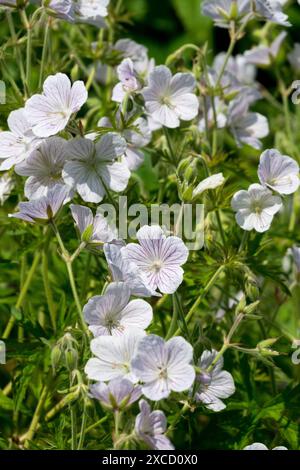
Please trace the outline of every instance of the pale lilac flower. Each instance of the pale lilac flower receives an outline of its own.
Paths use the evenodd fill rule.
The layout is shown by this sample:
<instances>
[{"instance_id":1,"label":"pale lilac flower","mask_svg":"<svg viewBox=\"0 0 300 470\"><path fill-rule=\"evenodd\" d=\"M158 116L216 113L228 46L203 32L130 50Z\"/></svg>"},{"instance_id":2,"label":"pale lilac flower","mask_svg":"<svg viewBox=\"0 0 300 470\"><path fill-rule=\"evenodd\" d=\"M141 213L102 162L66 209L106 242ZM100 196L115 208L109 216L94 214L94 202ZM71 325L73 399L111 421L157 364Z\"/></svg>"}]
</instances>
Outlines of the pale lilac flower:
<instances>
[{"instance_id":1,"label":"pale lilac flower","mask_svg":"<svg viewBox=\"0 0 300 470\"><path fill-rule=\"evenodd\" d=\"M242 450L252 450L256 451L259 450L265 451L269 450L266 445L265 445L262 443L254 443L252 444L247 446ZM288 450L286 447L282 446L277 446L270 450L280 450L278 451L284 450Z\"/></svg>"},{"instance_id":2,"label":"pale lilac flower","mask_svg":"<svg viewBox=\"0 0 300 470\"><path fill-rule=\"evenodd\" d=\"M0 132L0 160L4 160L0 166L0 171L7 170L26 159L41 142L32 132L32 128L25 115L24 108L22 108L11 112L8 118L8 123L9 131Z\"/></svg>"},{"instance_id":3,"label":"pale lilac flower","mask_svg":"<svg viewBox=\"0 0 300 470\"><path fill-rule=\"evenodd\" d=\"M196 376L197 390L195 394L195 400L203 403L210 410L218 412L226 408L226 406L222 400L231 396L235 391L235 387L232 375L228 372L222 370L224 362L223 357L219 359L210 371L207 371L218 354L215 350L210 351L206 350L202 354L198 365L202 372Z\"/></svg>"},{"instance_id":4,"label":"pale lilac flower","mask_svg":"<svg viewBox=\"0 0 300 470\"><path fill-rule=\"evenodd\" d=\"M274 0L259 0L255 0L255 12L258 16L263 18L263 19L274 23L283 26L291 26L291 24L288 20L288 16L282 12L282 5L280 1ZM249 0L250 2L253 0Z\"/></svg>"},{"instance_id":5,"label":"pale lilac flower","mask_svg":"<svg viewBox=\"0 0 300 470\"><path fill-rule=\"evenodd\" d=\"M124 244L116 244L106 243L104 246L104 252L113 280L117 282L124 282L134 296L142 297L161 296L157 292L148 285L148 280L146 275L135 263L124 258L121 252Z\"/></svg>"},{"instance_id":6,"label":"pale lilac flower","mask_svg":"<svg viewBox=\"0 0 300 470\"><path fill-rule=\"evenodd\" d=\"M249 50L244 53L245 60L250 64L269 66L275 60L279 53L282 44L287 35L285 31L279 34L269 47L262 45L253 48Z\"/></svg>"},{"instance_id":7,"label":"pale lilac flower","mask_svg":"<svg viewBox=\"0 0 300 470\"><path fill-rule=\"evenodd\" d=\"M153 71L155 64L154 59L148 59L148 51L146 47L137 43L130 39L120 39L114 44L113 49L121 53L123 58L130 58L133 63L134 70L140 80L147 81L149 74Z\"/></svg>"},{"instance_id":8,"label":"pale lilac flower","mask_svg":"<svg viewBox=\"0 0 300 470\"><path fill-rule=\"evenodd\" d=\"M300 43L295 43L292 52L288 54L288 59L291 65L296 72L299 72L300 70Z\"/></svg>"},{"instance_id":9,"label":"pale lilac flower","mask_svg":"<svg viewBox=\"0 0 300 470\"><path fill-rule=\"evenodd\" d=\"M42 142L40 146L35 150L31 154L25 161L16 165L15 170L18 175L30 177L26 180L25 187L25 196L29 199L37 199L46 195L49 190L50 189L57 184L64 184L62 177L62 170L67 158L66 153L66 142L64 139L57 137L52 137Z\"/></svg>"},{"instance_id":10,"label":"pale lilac flower","mask_svg":"<svg viewBox=\"0 0 300 470\"><path fill-rule=\"evenodd\" d=\"M125 58L117 68L117 74L120 81L113 89L112 100L116 102L122 103L126 96L131 95L136 92L140 89L140 84L138 80L137 76L134 70L134 64L130 58Z\"/></svg>"},{"instance_id":11,"label":"pale lilac flower","mask_svg":"<svg viewBox=\"0 0 300 470\"><path fill-rule=\"evenodd\" d=\"M158 225L152 226L143 226L137 233L137 238L140 244L131 243L122 249L122 255L128 260L133 262L144 272L147 277L149 286L154 290L158 289L163 293L174 293L183 280L183 269L180 267L187 261L188 255L188 250L181 239L175 236L166 237L162 229Z\"/></svg>"},{"instance_id":12,"label":"pale lilac flower","mask_svg":"<svg viewBox=\"0 0 300 470\"><path fill-rule=\"evenodd\" d=\"M269 133L269 127L267 118L259 113L249 112L249 102L241 95L230 103L228 111L228 122L227 124L234 137L237 144L240 148L244 144L248 145L256 149L260 149L262 146L260 139L266 137Z\"/></svg>"},{"instance_id":13,"label":"pale lilac flower","mask_svg":"<svg viewBox=\"0 0 300 470\"><path fill-rule=\"evenodd\" d=\"M78 192L84 201L98 203L103 199L109 189L118 192L123 191L127 186L130 175L127 165L123 162L115 161L125 153L126 149L126 141L117 134L113 133L108 133L103 136L95 143L92 140L84 138L77 138L68 142L67 146L68 160L65 165L63 171L63 175L64 181Z\"/></svg>"},{"instance_id":14,"label":"pale lilac flower","mask_svg":"<svg viewBox=\"0 0 300 470\"><path fill-rule=\"evenodd\" d=\"M276 149L270 149L263 152L260 158L260 162L258 170L258 174L261 184L281 194L286 195L291 194L298 190L300 185L299 174L299 166L297 162L289 156L283 155Z\"/></svg>"},{"instance_id":15,"label":"pale lilac flower","mask_svg":"<svg viewBox=\"0 0 300 470\"><path fill-rule=\"evenodd\" d=\"M247 62L245 55L240 55L232 56L228 60L225 71L230 74L235 80L244 85L252 85L255 83L256 73L256 69L255 65ZM225 61L226 53L222 52L217 55L214 60L213 65L213 69L219 73L221 72L223 65Z\"/></svg>"},{"instance_id":16,"label":"pale lilac flower","mask_svg":"<svg viewBox=\"0 0 300 470\"><path fill-rule=\"evenodd\" d=\"M115 121L117 127L116 131L126 140L127 144L127 148L124 157L127 165L130 171L134 171L143 163L144 159L144 154L140 149L148 145L151 140L152 134L150 130L148 125L148 121L143 117L139 117L132 125L137 129L123 129L122 123L121 119L120 114L116 114ZM98 127L103 127L112 128L113 126L109 118L103 117L98 123Z\"/></svg>"},{"instance_id":17,"label":"pale lilac flower","mask_svg":"<svg viewBox=\"0 0 300 470\"><path fill-rule=\"evenodd\" d=\"M175 448L165 434L167 430L167 421L165 416L163 412L159 410L151 411L150 405L144 400L140 400L139 404L140 412L136 417L135 426L135 432L137 437L141 440L146 443L149 448L155 450L172 450Z\"/></svg>"},{"instance_id":18,"label":"pale lilac flower","mask_svg":"<svg viewBox=\"0 0 300 470\"><path fill-rule=\"evenodd\" d=\"M76 0L75 6L76 20L93 25L100 27L105 27L105 22L104 18L109 14L107 9L110 0Z\"/></svg>"},{"instance_id":19,"label":"pale lilac flower","mask_svg":"<svg viewBox=\"0 0 300 470\"><path fill-rule=\"evenodd\" d=\"M110 242L117 239L118 236L116 228L111 226L107 221L105 217L100 213L96 213L95 218L92 211L90 208L84 206L71 204L70 207L74 221L83 241L88 244L96 247L105 243Z\"/></svg>"},{"instance_id":20,"label":"pale lilac flower","mask_svg":"<svg viewBox=\"0 0 300 470\"><path fill-rule=\"evenodd\" d=\"M99 382L90 386L90 396L95 399L100 401L103 406L107 408L115 411L119 410L123 410L128 407L135 402L140 398L142 394L140 386L136 386L128 380L124 378L117 378L112 380L107 384L103 382Z\"/></svg>"},{"instance_id":21,"label":"pale lilac flower","mask_svg":"<svg viewBox=\"0 0 300 470\"><path fill-rule=\"evenodd\" d=\"M38 94L34 95L26 102L25 109L25 114L28 121L32 126L33 133L39 137L48 137L56 134L65 129L73 113L77 113L87 100L88 94L83 81L77 81L72 85L70 80L65 74L59 73L53 76L49 76L45 81L43 87L43 94Z\"/></svg>"},{"instance_id":22,"label":"pale lilac flower","mask_svg":"<svg viewBox=\"0 0 300 470\"><path fill-rule=\"evenodd\" d=\"M53 219L64 203L68 200L69 196L70 189L63 185L58 184L48 191L47 195L35 200L26 202L20 202L18 206L20 211L19 213L10 214L10 217L18 218L24 220L24 221L33 223L37 221L47 221Z\"/></svg>"},{"instance_id":23,"label":"pale lilac flower","mask_svg":"<svg viewBox=\"0 0 300 470\"><path fill-rule=\"evenodd\" d=\"M237 212L236 217L237 224L247 231L255 230L258 232L265 232L270 228L274 215L282 208L282 202L280 197L274 196L270 190L258 184L252 184L247 191L243 190L237 192L234 196L231 203L233 210Z\"/></svg>"},{"instance_id":24,"label":"pale lilac flower","mask_svg":"<svg viewBox=\"0 0 300 470\"><path fill-rule=\"evenodd\" d=\"M250 5L250 0L204 0L202 3L202 15L208 16L212 18L216 26L224 28L229 28L232 20L240 22L247 19L246 15L250 15L249 14L251 10Z\"/></svg>"},{"instance_id":25,"label":"pale lilac flower","mask_svg":"<svg viewBox=\"0 0 300 470\"><path fill-rule=\"evenodd\" d=\"M134 383L138 381L131 369L131 362L136 353L136 351L139 341L145 336L145 332L139 329L135 330L132 329L120 336L100 336L92 340L90 345L92 353L95 357L89 359L85 367L85 372L89 379L99 381L108 381L117 378L124 377Z\"/></svg>"},{"instance_id":26,"label":"pale lilac flower","mask_svg":"<svg viewBox=\"0 0 300 470\"><path fill-rule=\"evenodd\" d=\"M58 18L64 19L69 21L72 22L74 21L74 1L72 0L50 0L50 2L47 6L47 8L53 11Z\"/></svg>"},{"instance_id":27,"label":"pale lilac flower","mask_svg":"<svg viewBox=\"0 0 300 470\"><path fill-rule=\"evenodd\" d=\"M198 128L203 134L206 130L206 126L207 124L209 129L213 128L216 124L218 129L222 129L226 127L227 121L227 111L228 107L225 102L217 97L214 99L214 103L212 103L211 98L205 97L206 106L206 110L202 107L201 113L203 117L202 117L199 122ZM215 118L215 112L216 114L216 121Z\"/></svg>"},{"instance_id":28,"label":"pale lilac flower","mask_svg":"<svg viewBox=\"0 0 300 470\"><path fill-rule=\"evenodd\" d=\"M189 389L192 385L195 379L195 372L193 366L190 364L193 358L193 348L183 337L175 337L165 342L161 337L154 335L150 335L142 338L138 345L136 353L132 361L132 370L135 376L143 383L142 390L144 395L148 398L154 401L169 397L171 391L178 392L182 392Z\"/></svg>"},{"instance_id":29,"label":"pale lilac flower","mask_svg":"<svg viewBox=\"0 0 300 470\"><path fill-rule=\"evenodd\" d=\"M96 336L106 335L119 336L130 330L135 329L145 330L152 321L153 314L152 307L146 302L140 299L130 300L131 292L127 285L121 282L114 282L107 287L105 294L92 297L84 307L83 312L85 320L89 325L89 330Z\"/></svg>"},{"instance_id":30,"label":"pale lilac flower","mask_svg":"<svg viewBox=\"0 0 300 470\"><path fill-rule=\"evenodd\" d=\"M147 111L152 117L156 121L169 128L175 128L180 126L180 120L189 121L196 117L198 113L199 105L198 99L193 92L196 84L195 79L190 73L176 73L173 77L169 69L165 66L157 66L149 76L149 85L141 91L145 100L145 106Z\"/></svg>"},{"instance_id":31,"label":"pale lilac flower","mask_svg":"<svg viewBox=\"0 0 300 470\"><path fill-rule=\"evenodd\" d=\"M200 182L194 190L193 193L193 198L200 195L207 190L211 189L215 189L220 186L225 182L225 177L224 179L223 173L217 173L219 174L212 175L206 178Z\"/></svg>"},{"instance_id":32,"label":"pale lilac flower","mask_svg":"<svg viewBox=\"0 0 300 470\"><path fill-rule=\"evenodd\" d=\"M0 177L0 205L3 205L10 195L15 185L13 178L7 173L6 173L1 176Z\"/></svg>"}]
</instances>

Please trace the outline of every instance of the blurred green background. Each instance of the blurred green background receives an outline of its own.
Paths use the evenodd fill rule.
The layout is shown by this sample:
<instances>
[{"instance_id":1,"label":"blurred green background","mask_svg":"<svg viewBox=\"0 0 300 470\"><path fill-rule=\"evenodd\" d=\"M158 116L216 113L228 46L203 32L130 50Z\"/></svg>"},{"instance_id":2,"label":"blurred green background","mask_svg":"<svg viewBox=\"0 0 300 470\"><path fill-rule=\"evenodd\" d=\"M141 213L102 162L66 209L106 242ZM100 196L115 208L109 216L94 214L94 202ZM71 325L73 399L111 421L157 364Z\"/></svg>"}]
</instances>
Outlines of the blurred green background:
<instances>
[{"instance_id":1,"label":"blurred green background","mask_svg":"<svg viewBox=\"0 0 300 470\"><path fill-rule=\"evenodd\" d=\"M182 45L188 42L192 42L201 45L208 41L211 53L226 50L228 43L228 36L227 31L219 28L213 28L212 21L201 14L201 0L123 0L126 9L131 12L132 25L126 28L128 36L143 44L147 45L152 56L160 63L164 62L167 55ZM288 29L293 42L300 41L300 36L299 32L300 24L300 8L297 0L290 0L285 9L294 27ZM255 39L255 30L263 28L261 24L252 23L250 29L253 34L244 39L240 44L238 50L242 51L250 47ZM283 29L278 26L278 30Z\"/></svg>"}]
</instances>

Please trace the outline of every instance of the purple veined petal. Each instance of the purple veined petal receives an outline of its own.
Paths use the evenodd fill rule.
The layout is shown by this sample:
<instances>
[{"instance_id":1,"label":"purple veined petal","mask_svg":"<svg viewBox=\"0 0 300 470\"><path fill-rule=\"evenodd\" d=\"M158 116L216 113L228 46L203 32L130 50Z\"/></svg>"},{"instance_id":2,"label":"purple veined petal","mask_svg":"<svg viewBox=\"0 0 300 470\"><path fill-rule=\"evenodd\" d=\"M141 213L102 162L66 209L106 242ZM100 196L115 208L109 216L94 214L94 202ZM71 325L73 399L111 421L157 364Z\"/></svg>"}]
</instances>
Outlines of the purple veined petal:
<instances>
[{"instance_id":1,"label":"purple veined petal","mask_svg":"<svg viewBox=\"0 0 300 470\"><path fill-rule=\"evenodd\" d=\"M138 86L138 84L134 70L134 66L132 60L129 58L125 58L117 68L117 72L118 76L119 79L128 90L131 91L137 90Z\"/></svg>"},{"instance_id":2,"label":"purple veined petal","mask_svg":"<svg viewBox=\"0 0 300 470\"><path fill-rule=\"evenodd\" d=\"M164 94L170 87L172 75L169 69L165 65L161 65L156 67L150 74L148 82L148 87L145 88L142 93L146 101L148 96L148 91L152 90L151 93L154 93L157 97Z\"/></svg>"},{"instance_id":3,"label":"purple veined petal","mask_svg":"<svg viewBox=\"0 0 300 470\"><path fill-rule=\"evenodd\" d=\"M11 112L9 116L7 121L8 125L9 128L12 133L17 136L22 137L27 134L31 130L31 126L26 118L26 116L24 108L19 109Z\"/></svg>"},{"instance_id":4,"label":"purple veined petal","mask_svg":"<svg viewBox=\"0 0 300 470\"><path fill-rule=\"evenodd\" d=\"M126 96L126 92L122 83L120 82L114 86L112 94L112 101L119 103L122 103Z\"/></svg>"},{"instance_id":5,"label":"purple veined petal","mask_svg":"<svg viewBox=\"0 0 300 470\"><path fill-rule=\"evenodd\" d=\"M70 207L72 214L72 216L79 231L81 235L83 234L87 227L88 227L93 224L93 216L92 212L89 208L84 206L71 204Z\"/></svg>"},{"instance_id":6,"label":"purple veined petal","mask_svg":"<svg viewBox=\"0 0 300 470\"><path fill-rule=\"evenodd\" d=\"M162 377L162 378L159 377L155 379L155 380L147 382L148 383L143 384L142 389L143 395L149 399L153 401L156 401L161 400L166 398L170 395L171 391L169 387L169 380L166 379Z\"/></svg>"},{"instance_id":7,"label":"purple veined petal","mask_svg":"<svg viewBox=\"0 0 300 470\"><path fill-rule=\"evenodd\" d=\"M185 121L189 121L193 119L197 116L199 109L199 101L196 95L189 93L184 95L172 96L170 100L171 100L171 105L175 107L176 113L180 119Z\"/></svg>"},{"instance_id":8,"label":"purple veined petal","mask_svg":"<svg viewBox=\"0 0 300 470\"><path fill-rule=\"evenodd\" d=\"M225 371L220 371L218 374L214 375L214 376L208 388L210 392L214 394L215 397L223 399L230 397L235 391L235 387L234 382L232 376L229 372Z\"/></svg>"},{"instance_id":9,"label":"purple veined petal","mask_svg":"<svg viewBox=\"0 0 300 470\"><path fill-rule=\"evenodd\" d=\"M161 246L160 257L164 264L169 267L179 265L185 264L189 256L189 252L183 241L179 238L175 236L170 236L166 238Z\"/></svg>"},{"instance_id":10,"label":"purple veined petal","mask_svg":"<svg viewBox=\"0 0 300 470\"><path fill-rule=\"evenodd\" d=\"M127 147L126 140L116 133L108 133L101 137L101 138L96 144L96 149L97 161L106 162L113 162L119 157L123 156L126 151Z\"/></svg>"},{"instance_id":11,"label":"purple veined petal","mask_svg":"<svg viewBox=\"0 0 300 470\"><path fill-rule=\"evenodd\" d=\"M90 140L82 137L78 137L67 142L66 148L67 158L82 161L90 160L93 156L95 151L95 147L94 143Z\"/></svg>"},{"instance_id":12,"label":"purple veined petal","mask_svg":"<svg viewBox=\"0 0 300 470\"><path fill-rule=\"evenodd\" d=\"M89 390L90 394L91 397L100 401L106 405L106 406L110 406L110 398L109 396L110 392L109 388L107 384L103 382L98 382L96 383L91 385Z\"/></svg>"},{"instance_id":13,"label":"purple veined petal","mask_svg":"<svg viewBox=\"0 0 300 470\"><path fill-rule=\"evenodd\" d=\"M107 187L115 192L121 192L125 190L128 184L131 174L126 163L122 162L114 162L110 164L103 164L99 165L99 174L101 171L101 176L103 180Z\"/></svg>"},{"instance_id":14,"label":"purple veined petal","mask_svg":"<svg viewBox=\"0 0 300 470\"><path fill-rule=\"evenodd\" d=\"M195 395L196 400L201 402L206 405L207 408L215 412L219 412L225 409L226 405L218 398L208 389L208 390L201 392L196 393L196 397Z\"/></svg>"},{"instance_id":15,"label":"purple veined petal","mask_svg":"<svg viewBox=\"0 0 300 470\"><path fill-rule=\"evenodd\" d=\"M153 318L153 314L152 307L148 303L140 299L136 299L131 301L124 307L120 313L121 315L121 324L126 325L126 328L139 328L143 330L147 328L150 324Z\"/></svg>"},{"instance_id":16,"label":"purple veined petal","mask_svg":"<svg viewBox=\"0 0 300 470\"><path fill-rule=\"evenodd\" d=\"M129 171L134 171L136 170L143 164L144 160L144 153L136 148L132 146L128 146L125 154L124 155L124 160L125 162L128 167Z\"/></svg>"},{"instance_id":17,"label":"purple veined petal","mask_svg":"<svg viewBox=\"0 0 300 470\"><path fill-rule=\"evenodd\" d=\"M151 225L153 226L145 225L138 230L137 234L137 238L141 244L144 240L157 240L164 239L166 238L164 233L161 227L157 225Z\"/></svg>"},{"instance_id":18,"label":"purple veined petal","mask_svg":"<svg viewBox=\"0 0 300 470\"><path fill-rule=\"evenodd\" d=\"M75 81L72 86L69 99L69 106L72 112L73 113L77 113L86 102L88 98L88 93L83 81Z\"/></svg>"},{"instance_id":19,"label":"purple veined petal","mask_svg":"<svg viewBox=\"0 0 300 470\"><path fill-rule=\"evenodd\" d=\"M189 95L193 91L196 86L196 81L194 76L190 73L177 73L172 77L170 85L170 92L173 98L175 98L181 96Z\"/></svg>"},{"instance_id":20,"label":"purple veined petal","mask_svg":"<svg viewBox=\"0 0 300 470\"><path fill-rule=\"evenodd\" d=\"M276 58L278 54L282 44L285 39L287 35L287 33L286 31L282 31L276 38L272 43L270 47L270 51L273 57Z\"/></svg>"},{"instance_id":21,"label":"purple veined petal","mask_svg":"<svg viewBox=\"0 0 300 470\"><path fill-rule=\"evenodd\" d=\"M270 65L271 61L271 51L269 47L265 46L260 46L252 48L252 49L245 52L244 55L247 61L247 63L258 65L266 65L266 66Z\"/></svg>"},{"instance_id":22,"label":"purple veined petal","mask_svg":"<svg viewBox=\"0 0 300 470\"><path fill-rule=\"evenodd\" d=\"M183 269L179 266L173 265L164 266L160 269L158 273L152 273L153 279L153 284L155 284L162 293L166 294L170 294L174 293L182 282L184 273Z\"/></svg>"}]
</instances>

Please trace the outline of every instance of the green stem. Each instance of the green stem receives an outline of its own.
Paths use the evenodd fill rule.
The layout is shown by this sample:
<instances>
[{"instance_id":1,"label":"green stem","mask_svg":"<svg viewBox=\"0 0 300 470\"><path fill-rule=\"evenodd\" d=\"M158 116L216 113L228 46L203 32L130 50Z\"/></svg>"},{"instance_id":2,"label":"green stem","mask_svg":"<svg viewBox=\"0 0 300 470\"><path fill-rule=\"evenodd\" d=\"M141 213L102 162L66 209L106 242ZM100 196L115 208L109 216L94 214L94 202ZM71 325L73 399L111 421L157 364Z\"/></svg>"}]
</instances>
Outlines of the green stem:
<instances>
[{"instance_id":1,"label":"green stem","mask_svg":"<svg viewBox=\"0 0 300 470\"><path fill-rule=\"evenodd\" d=\"M27 36L26 55L26 87L30 95L30 90L31 70L31 62L32 56L31 58L32 50L32 26L29 21L26 13L25 9L21 9L20 12L21 18L24 26L27 32Z\"/></svg>"},{"instance_id":2,"label":"green stem","mask_svg":"<svg viewBox=\"0 0 300 470\"><path fill-rule=\"evenodd\" d=\"M36 270L40 260L41 255L39 251L35 255L33 262L23 286L21 291L17 302L15 306L16 309L20 309L23 303L24 299L26 295L34 274ZM14 325L16 320L14 316L11 316L11 317L4 332L2 336L3 339L7 339L9 337Z\"/></svg>"},{"instance_id":3,"label":"green stem","mask_svg":"<svg viewBox=\"0 0 300 470\"><path fill-rule=\"evenodd\" d=\"M249 238L250 232L248 231L244 231L243 234L240 245L238 252L239 253L241 253L244 249L245 248Z\"/></svg>"},{"instance_id":4,"label":"green stem","mask_svg":"<svg viewBox=\"0 0 300 470\"><path fill-rule=\"evenodd\" d=\"M168 128L164 127L163 128L163 129L167 142L171 159L173 164L175 167L176 169L177 165L176 158L172 143Z\"/></svg>"},{"instance_id":5,"label":"green stem","mask_svg":"<svg viewBox=\"0 0 300 470\"><path fill-rule=\"evenodd\" d=\"M172 294L173 306L173 313L171 323L165 339L166 341L170 339L173 335L173 334L176 330L178 319L178 309L176 297L176 294Z\"/></svg>"},{"instance_id":6,"label":"green stem","mask_svg":"<svg viewBox=\"0 0 300 470\"><path fill-rule=\"evenodd\" d=\"M26 78L24 64L22 55L18 46L18 41L11 12L8 9L6 12L6 16L8 23L10 31L11 36L13 41L14 48L15 48L18 65L19 65L20 75L23 83L25 95L27 94L26 85Z\"/></svg>"},{"instance_id":7,"label":"green stem","mask_svg":"<svg viewBox=\"0 0 300 470\"><path fill-rule=\"evenodd\" d=\"M45 29L43 46L41 63L40 70L39 85L39 89L41 89L44 78L45 65L46 61L47 52L48 46L48 42L50 29L51 19L49 18L46 22Z\"/></svg>"},{"instance_id":8,"label":"green stem","mask_svg":"<svg viewBox=\"0 0 300 470\"><path fill-rule=\"evenodd\" d=\"M48 271L49 271L48 264L49 251L50 235L50 231L46 236L42 258L42 274L45 292L51 321L52 325L54 331L56 331L56 310L53 298L51 287L49 280Z\"/></svg>"},{"instance_id":9,"label":"green stem","mask_svg":"<svg viewBox=\"0 0 300 470\"><path fill-rule=\"evenodd\" d=\"M190 408L188 404L186 402L182 408L176 415L173 422L169 427L166 434L168 435L172 432L173 432L181 418Z\"/></svg>"},{"instance_id":10,"label":"green stem","mask_svg":"<svg viewBox=\"0 0 300 470\"><path fill-rule=\"evenodd\" d=\"M28 442L32 440L39 425L39 422L44 405L45 402L49 391L48 384L46 384L43 389L40 397L29 428L25 435L21 437L21 441L25 443L25 447L28 447Z\"/></svg>"},{"instance_id":11,"label":"green stem","mask_svg":"<svg viewBox=\"0 0 300 470\"><path fill-rule=\"evenodd\" d=\"M84 439L86 431L87 416L86 409L86 402L84 403L82 419L81 428L79 436L79 440L77 450L81 450L83 446L84 442Z\"/></svg>"},{"instance_id":12,"label":"green stem","mask_svg":"<svg viewBox=\"0 0 300 470\"><path fill-rule=\"evenodd\" d=\"M70 405L70 409L71 425L71 450L76 450L77 448L77 421L75 409L74 405Z\"/></svg>"},{"instance_id":13,"label":"green stem","mask_svg":"<svg viewBox=\"0 0 300 470\"><path fill-rule=\"evenodd\" d=\"M196 300L189 311L185 319L186 324L190 321L193 315L202 301L203 299L210 289L214 284L220 275L224 270L225 266L221 265L206 285L202 292ZM180 334L180 329L177 329L177 330L173 336L178 336L176 335Z\"/></svg>"},{"instance_id":14,"label":"green stem","mask_svg":"<svg viewBox=\"0 0 300 470\"><path fill-rule=\"evenodd\" d=\"M225 234L222 223L220 215L220 212L217 208L216 213L217 222L221 237L224 248L226 248L227 244Z\"/></svg>"}]
</instances>

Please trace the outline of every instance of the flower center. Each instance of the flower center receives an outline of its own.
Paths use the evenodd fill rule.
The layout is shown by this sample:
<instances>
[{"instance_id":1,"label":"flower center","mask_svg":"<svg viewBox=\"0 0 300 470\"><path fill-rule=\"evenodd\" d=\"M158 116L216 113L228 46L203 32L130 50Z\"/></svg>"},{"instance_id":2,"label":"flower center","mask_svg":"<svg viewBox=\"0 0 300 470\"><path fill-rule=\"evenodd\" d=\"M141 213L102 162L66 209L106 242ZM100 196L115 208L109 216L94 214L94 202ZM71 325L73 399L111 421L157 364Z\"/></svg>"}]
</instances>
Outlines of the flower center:
<instances>
[{"instance_id":1,"label":"flower center","mask_svg":"<svg viewBox=\"0 0 300 470\"><path fill-rule=\"evenodd\" d=\"M152 263L151 267L151 271L157 272L156 273L160 271L163 265L163 264L162 260L158 260L160 259L156 260Z\"/></svg>"},{"instance_id":2,"label":"flower center","mask_svg":"<svg viewBox=\"0 0 300 470\"><path fill-rule=\"evenodd\" d=\"M108 317L105 322L105 325L111 335L112 333L112 331L117 329L118 330L121 332L125 331L124 330L124 326L122 326L117 318L112 317Z\"/></svg>"},{"instance_id":3,"label":"flower center","mask_svg":"<svg viewBox=\"0 0 300 470\"><path fill-rule=\"evenodd\" d=\"M167 368L165 367L163 368L159 368L159 378L162 379L167 379L168 375Z\"/></svg>"}]
</instances>

